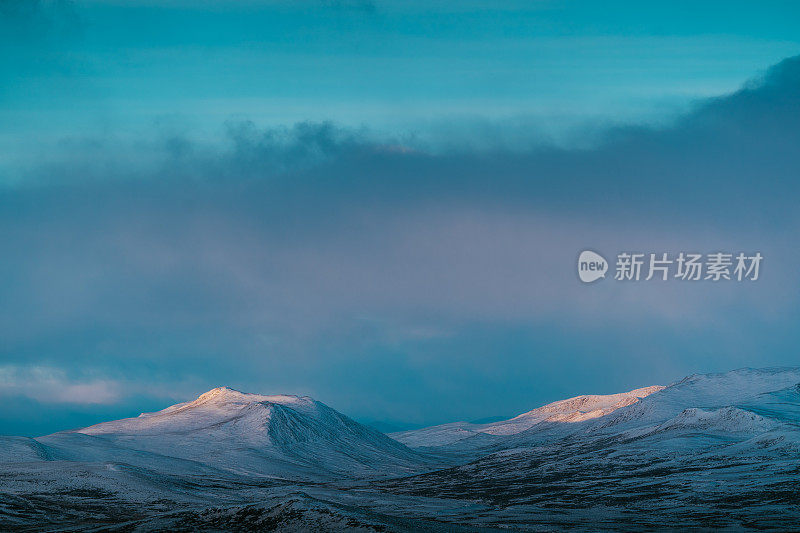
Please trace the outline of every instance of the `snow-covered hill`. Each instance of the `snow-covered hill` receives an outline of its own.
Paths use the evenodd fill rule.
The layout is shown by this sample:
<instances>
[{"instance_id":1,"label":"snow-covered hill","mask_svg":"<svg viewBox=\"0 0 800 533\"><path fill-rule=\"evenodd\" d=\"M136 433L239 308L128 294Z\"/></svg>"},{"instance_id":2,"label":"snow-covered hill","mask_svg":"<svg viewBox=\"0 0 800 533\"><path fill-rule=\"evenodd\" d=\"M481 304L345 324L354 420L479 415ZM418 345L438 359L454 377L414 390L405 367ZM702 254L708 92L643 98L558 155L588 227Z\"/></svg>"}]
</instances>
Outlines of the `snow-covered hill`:
<instances>
[{"instance_id":1,"label":"snow-covered hill","mask_svg":"<svg viewBox=\"0 0 800 533\"><path fill-rule=\"evenodd\" d=\"M145 466L170 458L192 461L227 471L292 479L315 479L405 474L416 471L425 463L425 458L377 431L356 422L322 403L309 398L286 395L267 396L243 393L229 388L221 387L210 391L190 402L178 404L154 413L143 413L139 417L108 422L72 431L58 433L35 439L52 458L74 461L116 461L122 458L129 463Z\"/></svg>"},{"instance_id":2,"label":"snow-covered hill","mask_svg":"<svg viewBox=\"0 0 800 533\"><path fill-rule=\"evenodd\" d=\"M391 433L391 437L411 447L431 447L449 445L462 440L482 434L500 436L514 435L527 430L543 422L578 422L601 417L609 414L622 407L629 406L650 395L663 389L663 386L649 386L628 392L608 395L585 395L554 402L519 415L511 419L487 424L473 424L465 422L458 422L409 431ZM483 438L480 442L490 443L495 441Z\"/></svg>"},{"instance_id":3,"label":"snow-covered hill","mask_svg":"<svg viewBox=\"0 0 800 533\"><path fill-rule=\"evenodd\" d=\"M603 419L599 427L619 426L626 427L663 422L678 415L685 409L696 408L716 409L756 401L764 394L776 392L800 383L800 369L794 368L750 369L746 368L723 373L705 374L694 374L674 383L628 408L620 410Z\"/></svg>"}]
</instances>

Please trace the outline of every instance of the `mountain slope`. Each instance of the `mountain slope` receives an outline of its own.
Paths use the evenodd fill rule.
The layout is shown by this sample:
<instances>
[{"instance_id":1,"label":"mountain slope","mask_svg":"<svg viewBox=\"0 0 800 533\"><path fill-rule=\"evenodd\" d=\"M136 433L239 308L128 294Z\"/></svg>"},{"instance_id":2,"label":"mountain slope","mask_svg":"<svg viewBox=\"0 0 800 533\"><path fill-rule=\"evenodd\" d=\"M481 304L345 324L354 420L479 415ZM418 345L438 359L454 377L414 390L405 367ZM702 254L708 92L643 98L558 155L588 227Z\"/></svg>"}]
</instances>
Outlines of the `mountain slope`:
<instances>
[{"instance_id":1,"label":"mountain slope","mask_svg":"<svg viewBox=\"0 0 800 533\"><path fill-rule=\"evenodd\" d=\"M34 439L26 437L4 436L0 436L0 463L45 460L49 458L49 454L47 448Z\"/></svg>"}]
</instances>

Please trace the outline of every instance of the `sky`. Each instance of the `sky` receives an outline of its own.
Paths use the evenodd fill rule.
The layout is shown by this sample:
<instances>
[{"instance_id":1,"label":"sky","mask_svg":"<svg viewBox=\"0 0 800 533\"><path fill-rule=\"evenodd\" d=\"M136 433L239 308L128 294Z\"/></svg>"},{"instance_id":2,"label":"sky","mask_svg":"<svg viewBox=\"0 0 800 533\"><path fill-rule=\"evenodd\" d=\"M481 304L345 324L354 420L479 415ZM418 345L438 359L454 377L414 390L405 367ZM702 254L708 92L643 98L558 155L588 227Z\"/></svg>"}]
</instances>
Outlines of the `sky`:
<instances>
[{"instance_id":1,"label":"sky","mask_svg":"<svg viewBox=\"0 0 800 533\"><path fill-rule=\"evenodd\" d=\"M39 435L166 407L223 384L247 392L304 394L384 430L515 414L573 395L611 393L675 381L690 373L798 364L800 285L797 279L800 183L800 9L792 2L504 2L299 1L0 1L0 320L0 434ZM618 252L762 252L761 278L754 282L579 282L576 257L587 248L613 259Z\"/></svg>"}]
</instances>

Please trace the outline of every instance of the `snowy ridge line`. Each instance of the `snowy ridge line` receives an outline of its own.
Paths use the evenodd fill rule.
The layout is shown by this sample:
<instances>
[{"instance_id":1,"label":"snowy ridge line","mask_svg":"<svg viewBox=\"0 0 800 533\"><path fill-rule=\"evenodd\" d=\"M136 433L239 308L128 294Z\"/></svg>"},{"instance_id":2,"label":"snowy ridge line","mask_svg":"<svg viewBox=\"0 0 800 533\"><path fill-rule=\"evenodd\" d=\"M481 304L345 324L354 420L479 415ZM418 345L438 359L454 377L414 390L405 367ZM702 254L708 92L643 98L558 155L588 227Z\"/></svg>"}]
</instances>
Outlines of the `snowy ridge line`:
<instances>
[{"instance_id":1,"label":"snowy ridge line","mask_svg":"<svg viewBox=\"0 0 800 533\"><path fill-rule=\"evenodd\" d=\"M636 403L642 399L665 388L666 387L655 385L636 389L628 392L605 395L583 395L553 402L506 420L487 424L475 424L464 422L457 422L408 431L391 433L391 437L411 447L425 447L450 445L462 440L481 435L506 436L515 435L530 429L543 422L580 422L605 416L619 409Z\"/></svg>"}]
</instances>

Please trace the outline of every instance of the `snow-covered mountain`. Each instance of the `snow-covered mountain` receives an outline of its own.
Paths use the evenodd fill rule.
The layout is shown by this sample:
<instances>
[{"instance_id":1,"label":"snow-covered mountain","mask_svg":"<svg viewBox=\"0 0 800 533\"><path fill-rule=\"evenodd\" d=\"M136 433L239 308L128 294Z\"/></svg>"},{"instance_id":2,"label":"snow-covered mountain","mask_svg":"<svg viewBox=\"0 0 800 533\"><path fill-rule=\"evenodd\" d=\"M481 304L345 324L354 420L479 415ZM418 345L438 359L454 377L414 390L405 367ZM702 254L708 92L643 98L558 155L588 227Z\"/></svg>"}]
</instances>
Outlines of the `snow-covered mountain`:
<instances>
[{"instance_id":1,"label":"snow-covered mountain","mask_svg":"<svg viewBox=\"0 0 800 533\"><path fill-rule=\"evenodd\" d=\"M178 404L154 413L143 413L138 417L107 422L81 429L53 434L35 440L51 458L74 461L106 461L124 459L130 463L151 467L155 457L187 460L227 471L292 479L314 479L402 474L418 471L425 458L379 432L356 422L322 403L307 397L284 395L269 396L244 393L222 386L203 394L194 401Z\"/></svg>"},{"instance_id":2,"label":"snow-covered mountain","mask_svg":"<svg viewBox=\"0 0 800 533\"><path fill-rule=\"evenodd\" d=\"M571 424L544 422L518 433L470 447L471 437L444 447L451 452L470 449L469 463L385 483L388 491L489 502L503 508L509 526L604 529L686 528L691 527L793 529L800 519L800 368L772 369L743 369L725 373L690 376L607 415Z\"/></svg>"},{"instance_id":3,"label":"snow-covered mountain","mask_svg":"<svg viewBox=\"0 0 800 533\"><path fill-rule=\"evenodd\" d=\"M254 395L222 387L162 411L37 438L0 437L0 529L242 530L460 531L486 527L525 530L635 530L664 528L795 529L800 514L800 367L693 375L665 387L651 387L609 396L582 396L549 404L506 421L480 425L450 424L397 436L407 442L423 445L413 450L307 397Z\"/></svg>"},{"instance_id":4,"label":"snow-covered mountain","mask_svg":"<svg viewBox=\"0 0 800 533\"><path fill-rule=\"evenodd\" d=\"M487 424L475 424L464 422L451 423L415 430L391 433L391 437L411 447L431 447L449 445L461 440L481 435L509 436L525 431L543 422L578 422L606 416L620 408L631 405L655 392L662 390L664 386L649 386L628 392L608 395L584 395L554 402L519 415L511 419Z\"/></svg>"}]
</instances>

